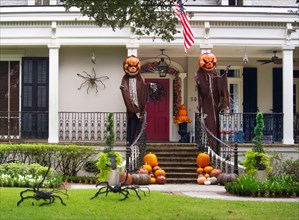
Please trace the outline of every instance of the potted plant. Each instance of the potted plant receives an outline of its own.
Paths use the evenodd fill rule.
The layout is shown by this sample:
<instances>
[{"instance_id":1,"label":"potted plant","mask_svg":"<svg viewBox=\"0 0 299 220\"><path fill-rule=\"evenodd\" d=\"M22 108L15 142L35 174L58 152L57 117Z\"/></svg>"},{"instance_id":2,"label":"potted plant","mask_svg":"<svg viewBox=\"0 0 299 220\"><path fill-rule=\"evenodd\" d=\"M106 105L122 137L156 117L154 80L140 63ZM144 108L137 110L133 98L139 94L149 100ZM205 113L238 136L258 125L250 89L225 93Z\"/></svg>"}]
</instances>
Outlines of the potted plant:
<instances>
[{"instance_id":1,"label":"potted plant","mask_svg":"<svg viewBox=\"0 0 299 220\"><path fill-rule=\"evenodd\" d=\"M258 112L256 116L256 127L255 125L254 132L255 136L253 139L253 145L254 143L253 149L251 149L246 152L245 159L242 164L245 168L246 173L250 175L254 175L258 170L264 170L269 171L271 170L270 163L270 156L265 153L262 142L264 125L264 121L262 112Z\"/></svg>"},{"instance_id":2,"label":"potted plant","mask_svg":"<svg viewBox=\"0 0 299 220\"><path fill-rule=\"evenodd\" d=\"M106 146L103 151L103 152L99 153L99 157L97 163L96 161L96 165L100 172L98 175L98 179L100 182L104 182L108 181L109 175L112 170L116 170L117 166L120 166L122 163L122 156L120 152L117 152L113 150L114 140L115 142L114 124L113 113L109 113L108 118L108 120L106 124L107 135L105 139Z\"/></svg>"}]
</instances>

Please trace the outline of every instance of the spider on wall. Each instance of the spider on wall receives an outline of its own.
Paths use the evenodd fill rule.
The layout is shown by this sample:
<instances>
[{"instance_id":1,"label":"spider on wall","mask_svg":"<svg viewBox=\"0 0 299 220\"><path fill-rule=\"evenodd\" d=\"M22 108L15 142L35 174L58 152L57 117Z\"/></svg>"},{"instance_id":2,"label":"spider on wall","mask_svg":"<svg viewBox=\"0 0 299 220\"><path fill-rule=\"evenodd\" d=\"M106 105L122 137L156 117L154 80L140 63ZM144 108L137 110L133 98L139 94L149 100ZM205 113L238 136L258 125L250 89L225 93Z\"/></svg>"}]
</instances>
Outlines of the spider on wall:
<instances>
[{"instance_id":1,"label":"spider on wall","mask_svg":"<svg viewBox=\"0 0 299 220\"><path fill-rule=\"evenodd\" d=\"M95 87L96 91L97 94L98 92L98 87L97 82L100 82L104 88L106 87L104 83L102 81L110 78L107 76L103 76L97 77L96 73L93 67L92 69L92 74L89 74L85 71L82 72L86 74L86 76L83 75L79 73L77 73L77 75L85 80L80 86L78 89L79 90L81 90L82 87L86 85L88 86L87 90L87 94L88 92L91 87Z\"/></svg>"},{"instance_id":2,"label":"spider on wall","mask_svg":"<svg viewBox=\"0 0 299 220\"><path fill-rule=\"evenodd\" d=\"M96 73L94 68L92 68L92 74L89 74L85 71L82 72L85 73L85 76L79 73L77 73L77 75L85 80L80 86L78 89L79 90L81 90L82 87L86 85L88 86L87 91L87 95L90 88L95 87L96 91L97 94L98 92L98 87L97 82L100 82L104 88L106 87L104 83L102 81L110 78L107 76L103 76L97 77ZM96 62L96 58L94 53L92 53L91 60L91 61L94 65Z\"/></svg>"}]
</instances>

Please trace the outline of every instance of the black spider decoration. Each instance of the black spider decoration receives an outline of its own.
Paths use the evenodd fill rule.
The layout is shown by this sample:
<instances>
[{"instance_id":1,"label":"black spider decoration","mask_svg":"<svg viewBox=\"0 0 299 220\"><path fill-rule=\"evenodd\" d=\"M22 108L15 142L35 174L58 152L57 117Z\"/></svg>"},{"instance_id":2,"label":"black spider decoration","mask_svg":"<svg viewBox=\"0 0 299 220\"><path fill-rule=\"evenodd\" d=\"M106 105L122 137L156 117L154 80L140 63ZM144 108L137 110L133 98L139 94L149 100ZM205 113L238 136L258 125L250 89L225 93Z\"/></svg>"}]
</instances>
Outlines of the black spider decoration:
<instances>
[{"instance_id":1,"label":"black spider decoration","mask_svg":"<svg viewBox=\"0 0 299 220\"><path fill-rule=\"evenodd\" d=\"M82 71L88 76L85 76L81 74L77 73L77 75L85 80L80 86L78 89L79 90L85 85L87 84L88 85L87 92L88 93L90 87L95 87L96 89L96 93L98 93L98 87L97 82L100 82L103 86L105 89L105 84L101 81L109 78L110 77L106 76L97 77L96 73L94 68L92 68L92 74L88 74L86 71Z\"/></svg>"},{"instance_id":2,"label":"black spider decoration","mask_svg":"<svg viewBox=\"0 0 299 220\"><path fill-rule=\"evenodd\" d=\"M105 193L107 198L109 192L117 193L125 195L124 196L124 198L120 199L122 201L128 198L129 194L129 190L133 190L136 194L139 199L141 200L141 198L139 194L139 192L143 192L145 196L147 194L141 189L144 188L148 190L148 193L150 193L150 189L147 187L141 187L138 185L125 185L126 182L128 177L128 171L126 174L126 177L124 181L120 183L115 185L116 186L112 186L107 182L102 182L96 185L96 187L97 187L102 184L106 184L104 186L100 187L98 191L91 199L93 199L97 197L99 195ZM103 190L105 191L102 191Z\"/></svg>"},{"instance_id":3,"label":"black spider decoration","mask_svg":"<svg viewBox=\"0 0 299 220\"><path fill-rule=\"evenodd\" d=\"M42 200L46 201L44 203L40 204L40 206L47 205L54 203L55 199L58 198L61 202L62 205L66 206L61 197L53 193L61 193L66 196L68 197L67 190L65 189L64 188L65 192L62 191L58 189L48 190L40 190L40 188L42 185L45 179L48 174L51 167L51 165L49 165L48 169L42 180L37 186L38 187L33 186L32 189L27 189L21 192L20 195L21 199L17 202L17 206L19 206L24 200L29 199L34 199L38 201L42 199ZM30 195L24 196L25 192L26 194L28 192L33 192L33 195ZM32 204L33 205L34 205L33 201Z\"/></svg>"}]
</instances>

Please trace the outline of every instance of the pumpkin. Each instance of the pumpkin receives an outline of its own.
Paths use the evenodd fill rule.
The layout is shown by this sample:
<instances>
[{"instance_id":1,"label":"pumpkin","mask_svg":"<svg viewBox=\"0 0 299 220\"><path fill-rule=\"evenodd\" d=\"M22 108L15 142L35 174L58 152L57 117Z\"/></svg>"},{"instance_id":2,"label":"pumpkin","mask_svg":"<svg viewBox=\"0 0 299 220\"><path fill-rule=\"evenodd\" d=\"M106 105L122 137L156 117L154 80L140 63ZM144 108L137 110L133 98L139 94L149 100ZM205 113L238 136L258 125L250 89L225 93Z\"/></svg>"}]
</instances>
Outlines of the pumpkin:
<instances>
[{"instance_id":1,"label":"pumpkin","mask_svg":"<svg viewBox=\"0 0 299 220\"><path fill-rule=\"evenodd\" d=\"M156 178L155 177L151 177L150 180L150 184L155 184L156 182Z\"/></svg>"},{"instance_id":2,"label":"pumpkin","mask_svg":"<svg viewBox=\"0 0 299 220\"><path fill-rule=\"evenodd\" d=\"M204 169L200 167L198 168L197 168L196 172L200 174L201 173L203 173Z\"/></svg>"},{"instance_id":3,"label":"pumpkin","mask_svg":"<svg viewBox=\"0 0 299 220\"><path fill-rule=\"evenodd\" d=\"M197 163L198 167L205 167L209 165L210 163L210 156L206 153L199 153L197 157Z\"/></svg>"},{"instance_id":4,"label":"pumpkin","mask_svg":"<svg viewBox=\"0 0 299 220\"><path fill-rule=\"evenodd\" d=\"M206 181L210 181L211 183L211 185L216 185L218 182L216 177L211 177L206 179L208 180Z\"/></svg>"},{"instance_id":5,"label":"pumpkin","mask_svg":"<svg viewBox=\"0 0 299 220\"><path fill-rule=\"evenodd\" d=\"M156 170L154 174L156 177L158 176L162 176L160 175L165 176L166 176L166 174L165 170L161 169L157 170Z\"/></svg>"},{"instance_id":6,"label":"pumpkin","mask_svg":"<svg viewBox=\"0 0 299 220\"><path fill-rule=\"evenodd\" d=\"M198 177L197 179L197 183L201 185L203 185L206 180L206 179L203 175L202 177Z\"/></svg>"},{"instance_id":7,"label":"pumpkin","mask_svg":"<svg viewBox=\"0 0 299 220\"><path fill-rule=\"evenodd\" d=\"M132 174L132 184L141 185L148 185L150 182L150 175L146 174Z\"/></svg>"},{"instance_id":8,"label":"pumpkin","mask_svg":"<svg viewBox=\"0 0 299 220\"><path fill-rule=\"evenodd\" d=\"M150 165L146 164L141 167L145 169L149 172L147 173L151 173L152 169L152 167Z\"/></svg>"},{"instance_id":9,"label":"pumpkin","mask_svg":"<svg viewBox=\"0 0 299 220\"><path fill-rule=\"evenodd\" d=\"M181 105L179 111L179 116L187 116L187 112L186 107L185 105Z\"/></svg>"},{"instance_id":10,"label":"pumpkin","mask_svg":"<svg viewBox=\"0 0 299 220\"><path fill-rule=\"evenodd\" d=\"M217 180L220 185L225 185L225 183L232 182L237 178L237 175L233 173L222 173L218 175Z\"/></svg>"},{"instance_id":11,"label":"pumpkin","mask_svg":"<svg viewBox=\"0 0 299 220\"><path fill-rule=\"evenodd\" d=\"M210 172L210 176L213 177L219 177L217 176L223 172L219 169L214 169Z\"/></svg>"},{"instance_id":12,"label":"pumpkin","mask_svg":"<svg viewBox=\"0 0 299 220\"><path fill-rule=\"evenodd\" d=\"M130 56L129 56L124 60L123 64L123 68L126 74L127 74L132 77L136 76L138 73L139 75L139 73L141 69L141 65L139 59L133 55Z\"/></svg>"},{"instance_id":13,"label":"pumpkin","mask_svg":"<svg viewBox=\"0 0 299 220\"><path fill-rule=\"evenodd\" d=\"M200 57L198 61L198 63L201 69L205 72L206 72L210 73L215 71L217 64L217 60L216 56L212 53L203 53Z\"/></svg>"},{"instance_id":14,"label":"pumpkin","mask_svg":"<svg viewBox=\"0 0 299 220\"><path fill-rule=\"evenodd\" d=\"M120 180L121 183L124 183L125 182L125 185L131 185L132 183L132 175L128 173L127 180L126 179L126 177L127 173L122 173ZM126 180L126 182L124 181Z\"/></svg>"},{"instance_id":15,"label":"pumpkin","mask_svg":"<svg viewBox=\"0 0 299 220\"><path fill-rule=\"evenodd\" d=\"M166 177L162 175L156 177L156 182L160 184L165 184L166 182Z\"/></svg>"},{"instance_id":16,"label":"pumpkin","mask_svg":"<svg viewBox=\"0 0 299 220\"><path fill-rule=\"evenodd\" d=\"M213 167L211 166L207 166L205 167L204 168L204 172L209 174L213 169Z\"/></svg>"},{"instance_id":17,"label":"pumpkin","mask_svg":"<svg viewBox=\"0 0 299 220\"><path fill-rule=\"evenodd\" d=\"M143 174L149 174L148 170L144 168L140 168L138 171L138 173Z\"/></svg>"},{"instance_id":18,"label":"pumpkin","mask_svg":"<svg viewBox=\"0 0 299 220\"><path fill-rule=\"evenodd\" d=\"M208 173L205 173L204 177L207 178L211 177L210 176Z\"/></svg>"},{"instance_id":19,"label":"pumpkin","mask_svg":"<svg viewBox=\"0 0 299 220\"><path fill-rule=\"evenodd\" d=\"M162 169L158 166L154 166L152 169L153 174L156 170Z\"/></svg>"},{"instance_id":20,"label":"pumpkin","mask_svg":"<svg viewBox=\"0 0 299 220\"><path fill-rule=\"evenodd\" d=\"M211 182L207 180L204 182L204 185L211 185Z\"/></svg>"},{"instance_id":21,"label":"pumpkin","mask_svg":"<svg viewBox=\"0 0 299 220\"><path fill-rule=\"evenodd\" d=\"M151 153L152 152L148 153L144 156L144 163L150 165L152 167L154 167L158 165L158 160L156 155Z\"/></svg>"}]
</instances>

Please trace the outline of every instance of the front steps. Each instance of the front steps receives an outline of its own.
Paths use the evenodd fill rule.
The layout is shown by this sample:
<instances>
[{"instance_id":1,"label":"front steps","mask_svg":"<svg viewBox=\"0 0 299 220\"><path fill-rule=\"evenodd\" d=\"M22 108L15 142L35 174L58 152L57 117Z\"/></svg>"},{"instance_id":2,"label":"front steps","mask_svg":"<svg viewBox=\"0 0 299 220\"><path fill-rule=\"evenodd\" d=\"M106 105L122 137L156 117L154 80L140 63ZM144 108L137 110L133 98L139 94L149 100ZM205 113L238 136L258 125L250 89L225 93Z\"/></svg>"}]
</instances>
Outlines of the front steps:
<instances>
[{"instance_id":1,"label":"front steps","mask_svg":"<svg viewBox=\"0 0 299 220\"><path fill-rule=\"evenodd\" d=\"M197 178L198 174L196 173L197 165L196 161L199 151L194 143L147 143L147 153L151 152L155 154L158 158L158 165L166 171L167 183L173 184L192 183L197 183Z\"/></svg>"}]
</instances>

